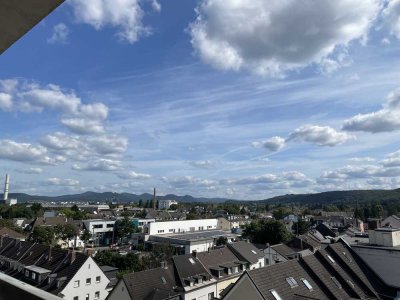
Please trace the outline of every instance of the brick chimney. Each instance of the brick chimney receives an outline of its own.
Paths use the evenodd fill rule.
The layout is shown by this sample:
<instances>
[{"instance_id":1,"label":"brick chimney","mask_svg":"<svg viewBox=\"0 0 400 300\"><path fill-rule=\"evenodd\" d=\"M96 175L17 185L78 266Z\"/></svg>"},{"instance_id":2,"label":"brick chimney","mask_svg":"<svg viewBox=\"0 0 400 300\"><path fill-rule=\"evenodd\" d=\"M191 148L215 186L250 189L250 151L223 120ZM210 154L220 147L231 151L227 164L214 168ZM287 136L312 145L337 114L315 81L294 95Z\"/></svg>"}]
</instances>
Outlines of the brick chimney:
<instances>
[{"instance_id":1,"label":"brick chimney","mask_svg":"<svg viewBox=\"0 0 400 300\"><path fill-rule=\"evenodd\" d=\"M197 256L197 251L195 250L192 251L192 255L195 259Z\"/></svg>"}]
</instances>

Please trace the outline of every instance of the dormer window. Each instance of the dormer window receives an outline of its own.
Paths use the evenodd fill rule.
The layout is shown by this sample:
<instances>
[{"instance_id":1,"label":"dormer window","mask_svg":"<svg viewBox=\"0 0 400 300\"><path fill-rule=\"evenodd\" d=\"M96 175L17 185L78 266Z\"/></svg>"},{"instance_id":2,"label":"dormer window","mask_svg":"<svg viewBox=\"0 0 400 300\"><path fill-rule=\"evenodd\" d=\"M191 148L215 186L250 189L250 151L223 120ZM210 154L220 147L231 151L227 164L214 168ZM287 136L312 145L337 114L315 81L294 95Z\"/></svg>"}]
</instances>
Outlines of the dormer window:
<instances>
[{"instance_id":1,"label":"dormer window","mask_svg":"<svg viewBox=\"0 0 400 300\"><path fill-rule=\"evenodd\" d=\"M329 255L327 255L328 259L332 262L331 263L335 264L335 260Z\"/></svg>"},{"instance_id":2,"label":"dormer window","mask_svg":"<svg viewBox=\"0 0 400 300\"><path fill-rule=\"evenodd\" d=\"M292 289L293 288L298 286L298 285L297 281L292 277L288 277L287 279L286 277L286 280Z\"/></svg>"}]
</instances>

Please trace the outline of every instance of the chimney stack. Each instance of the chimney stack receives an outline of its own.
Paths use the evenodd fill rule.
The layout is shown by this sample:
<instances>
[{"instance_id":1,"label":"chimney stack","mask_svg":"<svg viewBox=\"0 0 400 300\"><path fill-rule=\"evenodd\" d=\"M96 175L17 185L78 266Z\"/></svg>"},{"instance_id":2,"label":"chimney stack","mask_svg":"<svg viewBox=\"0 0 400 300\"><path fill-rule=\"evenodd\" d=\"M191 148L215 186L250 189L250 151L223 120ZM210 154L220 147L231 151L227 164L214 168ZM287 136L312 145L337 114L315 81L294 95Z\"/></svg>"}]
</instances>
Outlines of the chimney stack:
<instances>
[{"instance_id":1,"label":"chimney stack","mask_svg":"<svg viewBox=\"0 0 400 300\"><path fill-rule=\"evenodd\" d=\"M156 210L156 188L154 188L153 193L153 209Z\"/></svg>"},{"instance_id":2,"label":"chimney stack","mask_svg":"<svg viewBox=\"0 0 400 300\"><path fill-rule=\"evenodd\" d=\"M3 200L8 200L9 184L9 176L10 175L6 174L5 183L4 189Z\"/></svg>"},{"instance_id":3,"label":"chimney stack","mask_svg":"<svg viewBox=\"0 0 400 300\"><path fill-rule=\"evenodd\" d=\"M197 251L195 250L192 251L192 255L195 259L197 256Z\"/></svg>"}]
</instances>

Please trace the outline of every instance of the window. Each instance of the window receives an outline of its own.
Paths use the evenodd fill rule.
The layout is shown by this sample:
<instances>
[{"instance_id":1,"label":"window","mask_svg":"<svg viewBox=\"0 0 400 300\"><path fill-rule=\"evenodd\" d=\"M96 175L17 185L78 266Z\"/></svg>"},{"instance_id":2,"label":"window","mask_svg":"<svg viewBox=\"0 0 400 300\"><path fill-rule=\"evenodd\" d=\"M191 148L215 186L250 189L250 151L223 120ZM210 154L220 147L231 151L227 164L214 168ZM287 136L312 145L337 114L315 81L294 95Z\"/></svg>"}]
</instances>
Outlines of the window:
<instances>
[{"instance_id":1,"label":"window","mask_svg":"<svg viewBox=\"0 0 400 300\"><path fill-rule=\"evenodd\" d=\"M90 295L88 294L86 294L85 299L85 300L89 300L90 299Z\"/></svg>"},{"instance_id":2,"label":"window","mask_svg":"<svg viewBox=\"0 0 400 300\"><path fill-rule=\"evenodd\" d=\"M256 254L258 253L254 250L252 250L250 251L254 254Z\"/></svg>"},{"instance_id":3,"label":"window","mask_svg":"<svg viewBox=\"0 0 400 300\"><path fill-rule=\"evenodd\" d=\"M79 300L79 296L76 296L72 299L75 300Z\"/></svg>"},{"instance_id":4,"label":"window","mask_svg":"<svg viewBox=\"0 0 400 300\"><path fill-rule=\"evenodd\" d=\"M158 233L164 233L164 230L158 230Z\"/></svg>"},{"instance_id":5,"label":"window","mask_svg":"<svg viewBox=\"0 0 400 300\"><path fill-rule=\"evenodd\" d=\"M74 282L74 286L75 288L80 286L80 282L81 281L77 280L75 281Z\"/></svg>"},{"instance_id":6,"label":"window","mask_svg":"<svg viewBox=\"0 0 400 300\"><path fill-rule=\"evenodd\" d=\"M100 283L101 279L101 276L97 276L96 279L96 283Z\"/></svg>"},{"instance_id":7,"label":"window","mask_svg":"<svg viewBox=\"0 0 400 300\"><path fill-rule=\"evenodd\" d=\"M331 277L331 279L340 290L342 287L338 280L334 277Z\"/></svg>"},{"instance_id":8,"label":"window","mask_svg":"<svg viewBox=\"0 0 400 300\"><path fill-rule=\"evenodd\" d=\"M36 273L32 272L31 277L34 281L36 278Z\"/></svg>"},{"instance_id":9,"label":"window","mask_svg":"<svg viewBox=\"0 0 400 300\"><path fill-rule=\"evenodd\" d=\"M204 227L203 226L199 226L199 231L205 230L204 229Z\"/></svg>"},{"instance_id":10,"label":"window","mask_svg":"<svg viewBox=\"0 0 400 300\"><path fill-rule=\"evenodd\" d=\"M301 280L308 289L311 290L313 289L311 285L308 281L309 280L303 279L305 278L301 278Z\"/></svg>"},{"instance_id":11,"label":"window","mask_svg":"<svg viewBox=\"0 0 400 300\"><path fill-rule=\"evenodd\" d=\"M172 229L169 229L169 232L174 232L176 230Z\"/></svg>"},{"instance_id":12,"label":"window","mask_svg":"<svg viewBox=\"0 0 400 300\"><path fill-rule=\"evenodd\" d=\"M212 292L208 294L208 300L211 300L214 296L214 292Z\"/></svg>"},{"instance_id":13,"label":"window","mask_svg":"<svg viewBox=\"0 0 400 300\"><path fill-rule=\"evenodd\" d=\"M282 299L279 295L275 289L271 289L273 290L270 290L271 294L273 295L276 300L282 300Z\"/></svg>"},{"instance_id":14,"label":"window","mask_svg":"<svg viewBox=\"0 0 400 300\"><path fill-rule=\"evenodd\" d=\"M191 258L189 258L189 260L191 264L195 264L195 261Z\"/></svg>"},{"instance_id":15,"label":"window","mask_svg":"<svg viewBox=\"0 0 400 300\"><path fill-rule=\"evenodd\" d=\"M293 288L298 286L298 285L297 281L292 277L288 277L287 279L286 277L286 280L292 289Z\"/></svg>"},{"instance_id":16,"label":"window","mask_svg":"<svg viewBox=\"0 0 400 300\"><path fill-rule=\"evenodd\" d=\"M355 287L354 283L352 281L348 280L347 279L347 283L354 289Z\"/></svg>"},{"instance_id":17,"label":"window","mask_svg":"<svg viewBox=\"0 0 400 300\"><path fill-rule=\"evenodd\" d=\"M335 260L329 255L327 255L328 259L334 264L335 264Z\"/></svg>"},{"instance_id":18,"label":"window","mask_svg":"<svg viewBox=\"0 0 400 300\"><path fill-rule=\"evenodd\" d=\"M164 284L168 283L167 282L165 278L165 277L162 276L161 279L162 283Z\"/></svg>"},{"instance_id":19,"label":"window","mask_svg":"<svg viewBox=\"0 0 400 300\"><path fill-rule=\"evenodd\" d=\"M25 270L25 276L28 277L29 277L29 270Z\"/></svg>"},{"instance_id":20,"label":"window","mask_svg":"<svg viewBox=\"0 0 400 300\"><path fill-rule=\"evenodd\" d=\"M95 293L94 299L99 299L100 297L100 293L101 292L97 291Z\"/></svg>"},{"instance_id":21,"label":"window","mask_svg":"<svg viewBox=\"0 0 400 300\"><path fill-rule=\"evenodd\" d=\"M92 226L94 227L92 228L96 228L94 229L99 228L103 228L103 224L97 224Z\"/></svg>"},{"instance_id":22,"label":"window","mask_svg":"<svg viewBox=\"0 0 400 300\"><path fill-rule=\"evenodd\" d=\"M86 281L86 285L90 285L91 283L91 278L87 278Z\"/></svg>"},{"instance_id":23,"label":"window","mask_svg":"<svg viewBox=\"0 0 400 300\"><path fill-rule=\"evenodd\" d=\"M113 228L114 226L114 224L107 224L106 227L109 228Z\"/></svg>"}]
</instances>

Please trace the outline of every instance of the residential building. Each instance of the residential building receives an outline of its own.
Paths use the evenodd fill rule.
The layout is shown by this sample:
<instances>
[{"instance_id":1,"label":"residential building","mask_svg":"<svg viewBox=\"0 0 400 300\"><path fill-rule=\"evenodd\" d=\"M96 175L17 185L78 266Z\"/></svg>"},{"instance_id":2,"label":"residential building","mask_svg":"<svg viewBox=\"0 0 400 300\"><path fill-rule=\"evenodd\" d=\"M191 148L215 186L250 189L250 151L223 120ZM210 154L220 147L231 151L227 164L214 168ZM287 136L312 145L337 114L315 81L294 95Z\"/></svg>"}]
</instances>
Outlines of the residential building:
<instances>
[{"instance_id":1,"label":"residential building","mask_svg":"<svg viewBox=\"0 0 400 300\"><path fill-rule=\"evenodd\" d=\"M52 248L52 247L5 237L1 237L0 244L0 272L14 278L24 284L32 285L44 291L64 299L71 300L84 300L91 299L102 300L106 298L108 294L107 286L110 281L92 258L81 253L70 250L66 251Z\"/></svg>"},{"instance_id":2,"label":"residential building","mask_svg":"<svg viewBox=\"0 0 400 300\"><path fill-rule=\"evenodd\" d=\"M177 201L173 200L169 200L165 199L167 200L158 200L158 209L161 210L166 210L170 209L171 205L177 205L178 203Z\"/></svg>"},{"instance_id":3,"label":"residential building","mask_svg":"<svg viewBox=\"0 0 400 300\"><path fill-rule=\"evenodd\" d=\"M83 222L84 226L92 235L91 239L95 245L108 245L112 244L114 236L114 232L115 220L92 219L90 220L84 220Z\"/></svg>"},{"instance_id":4,"label":"residential building","mask_svg":"<svg viewBox=\"0 0 400 300\"><path fill-rule=\"evenodd\" d=\"M396 295L396 290L386 285L367 267L344 241L340 239L337 243L328 245L324 250L317 250L315 254L272 265L264 268L246 271L234 285L225 291L222 299L236 300L247 299L257 300L270 299L393 299Z\"/></svg>"},{"instance_id":5,"label":"residential building","mask_svg":"<svg viewBox=\"0 0 400 300\"><path fill-rule=\"evenodd\" d=\"M147 224L144 228L144 233L151 235L164 235L176 233L196 232L197 231L213 230L217 229L218 219L201 219L199 220L192 220L174 221L158 222L154 222Z\"/></svg>"}]
</instances>

